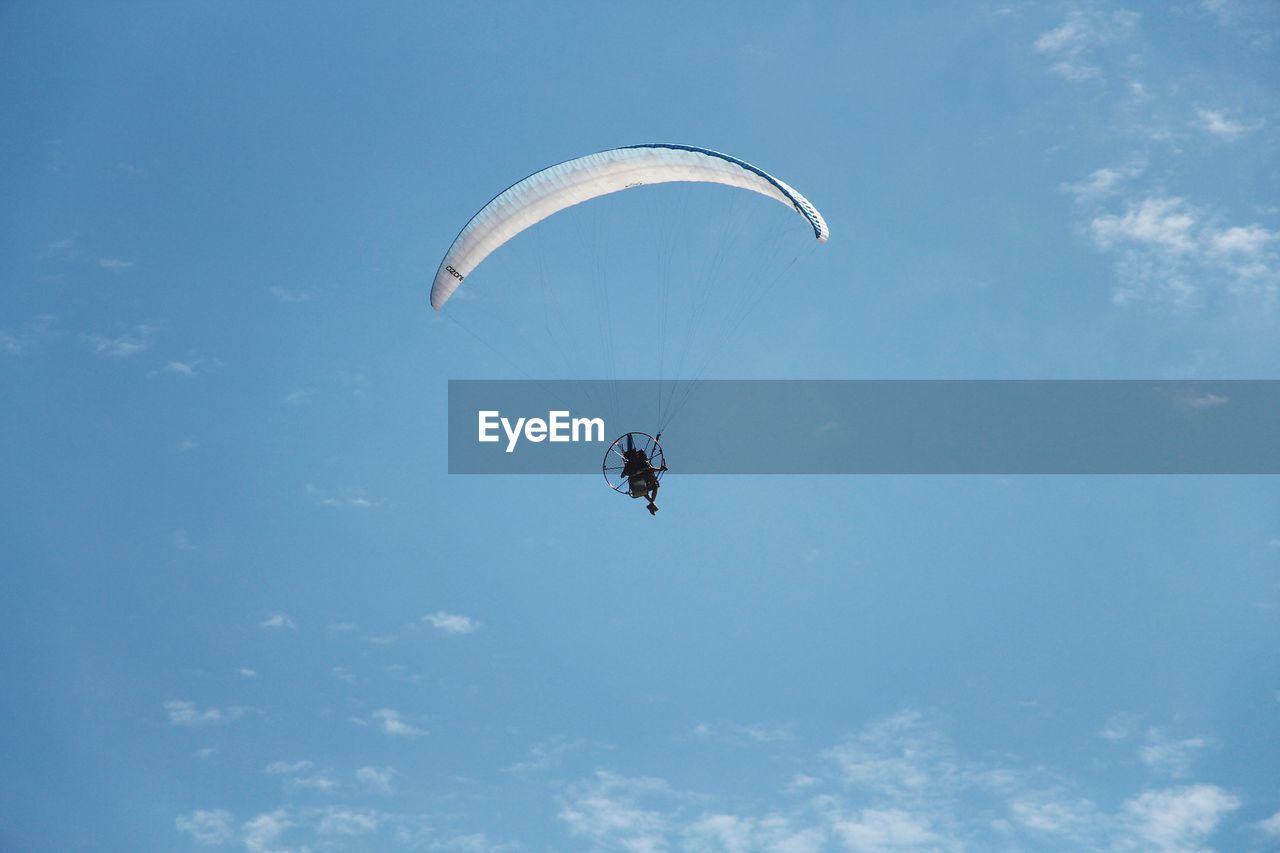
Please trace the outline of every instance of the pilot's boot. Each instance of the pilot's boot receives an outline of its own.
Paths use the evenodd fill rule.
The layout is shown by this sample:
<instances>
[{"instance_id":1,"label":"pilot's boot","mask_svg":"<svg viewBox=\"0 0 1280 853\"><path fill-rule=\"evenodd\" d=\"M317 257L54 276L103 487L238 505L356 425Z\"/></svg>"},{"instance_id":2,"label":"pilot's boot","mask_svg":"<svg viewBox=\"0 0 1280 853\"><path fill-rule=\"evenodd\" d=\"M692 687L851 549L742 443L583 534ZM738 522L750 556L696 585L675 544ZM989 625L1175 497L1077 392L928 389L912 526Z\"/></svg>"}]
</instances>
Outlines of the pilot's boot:
<instances>
[{"instance_id":1,"label":"pilot's boot","mask_svg":"<svg viewBox=\"0 0 1280 853\"><path fill-rule=\"evenodd\" d=\"M656 515L659 509L655 503L650 502L647 507L651 515Z\"/></svg>"}]
</instances>

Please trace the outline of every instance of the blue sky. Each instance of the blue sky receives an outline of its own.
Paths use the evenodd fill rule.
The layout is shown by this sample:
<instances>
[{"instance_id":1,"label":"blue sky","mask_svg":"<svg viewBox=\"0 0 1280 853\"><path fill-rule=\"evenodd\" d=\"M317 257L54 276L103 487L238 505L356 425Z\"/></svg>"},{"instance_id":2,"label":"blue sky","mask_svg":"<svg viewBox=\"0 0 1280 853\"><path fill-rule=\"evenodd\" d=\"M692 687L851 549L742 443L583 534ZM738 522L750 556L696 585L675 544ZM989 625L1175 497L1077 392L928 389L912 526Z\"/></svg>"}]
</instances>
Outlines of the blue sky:
<instances>
[{"instance_id":1,"label":"blue sky","mask_svg":"<svg viewBox=\"0 0 1280 853\"><path fill-rule=\"evenodd\" d=\"M823 210L833 234L746 323L708 374L747 378L1275 378L1280 356L1279 14L1271 3L1181 0L1173 3L809 4L376 4L6 4L1 11L0 443L4 448L0 844L5 850L1262 850L1280 847L1280 490L1268 477L678 477L678 429L658 519L589 478L448 477L444 436L447 379L513 377L511 364L429 309L426 288L455 232L494 191L547 164L616 145L671 140L727 151L783 176ZM603 202L495 257L468 281L454 315L521 361L530 332L504 312L503 283L525 275L540 253L590 269L595 250L574 251L573 224L627 208ZM633 296L648 282L623 249L609 280ZM625 355L623 373L652 376L643 348ZM555 354L530 344L528 367ZM575 302L566 324L590 328ZM580 375L605 371L587 354Z\"/></svg>"}]
</instances>

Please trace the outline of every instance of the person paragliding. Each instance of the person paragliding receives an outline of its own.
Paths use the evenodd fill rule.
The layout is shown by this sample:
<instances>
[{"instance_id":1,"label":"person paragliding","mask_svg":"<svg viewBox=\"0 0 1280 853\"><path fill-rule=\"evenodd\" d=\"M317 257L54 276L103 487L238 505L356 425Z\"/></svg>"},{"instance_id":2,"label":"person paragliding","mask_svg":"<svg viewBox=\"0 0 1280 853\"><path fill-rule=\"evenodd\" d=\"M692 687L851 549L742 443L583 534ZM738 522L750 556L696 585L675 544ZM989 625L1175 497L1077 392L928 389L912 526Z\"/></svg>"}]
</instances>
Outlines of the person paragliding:
<instances>
[{"instance_id":1,"label":"person paragliding","mask_svg":"<svg viewBox=\"0 0 1280 853\"><path fill-rule=\"evenodd\" d=\"M604 458L603 471L606 482L614 490L635 499L645 498L650 514L657 514L656 498L662 475L668 470L663 449L657 437L640 432L630 432L616 439L607 450Z\"/></svg>"},{"instance_id":2,"label":"person paragliding","mask_svg":"<svg viewBox=\"0 0 1280 853\"><path fill-rule=\"evenodd\" d=\"M626 460L621 472L622 477L626 478L632 497L646 497L647 507L651 515L655 515L659 509L656 504L656 498L660 485L658 474L667 470L666 464L655 466L642 448L633 447L623 452L623 456Z\"/></svg>"}]
</instances>

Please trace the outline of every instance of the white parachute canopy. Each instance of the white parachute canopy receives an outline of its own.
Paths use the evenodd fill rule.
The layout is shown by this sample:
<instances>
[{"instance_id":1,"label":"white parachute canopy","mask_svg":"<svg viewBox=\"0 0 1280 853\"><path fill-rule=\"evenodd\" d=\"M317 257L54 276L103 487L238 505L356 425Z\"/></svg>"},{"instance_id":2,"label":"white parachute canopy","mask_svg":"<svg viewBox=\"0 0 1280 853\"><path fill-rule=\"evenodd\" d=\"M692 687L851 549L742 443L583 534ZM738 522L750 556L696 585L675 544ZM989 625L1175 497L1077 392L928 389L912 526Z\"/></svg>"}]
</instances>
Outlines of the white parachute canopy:
<instances>
[{"instance_id":1,"label":"white parachute canopy","mask_svg":"<svg viewBox=\"0 0 1280 853\"><path fill-rule=\"evenodd\" d=\"M818 241L828 240L828 225L811 203L786 183L741 160L710 150L674 144L648 144L612 149L578 158L544 169L509 187L484 206L463 228L441 262L431 288L431 304L434 309L441 309L461 283L486 257L516 235L557 212L594 198L643 185L676 182L711 182L753 191L792 207L809 222Z\"/></svg>"}]
</instances>

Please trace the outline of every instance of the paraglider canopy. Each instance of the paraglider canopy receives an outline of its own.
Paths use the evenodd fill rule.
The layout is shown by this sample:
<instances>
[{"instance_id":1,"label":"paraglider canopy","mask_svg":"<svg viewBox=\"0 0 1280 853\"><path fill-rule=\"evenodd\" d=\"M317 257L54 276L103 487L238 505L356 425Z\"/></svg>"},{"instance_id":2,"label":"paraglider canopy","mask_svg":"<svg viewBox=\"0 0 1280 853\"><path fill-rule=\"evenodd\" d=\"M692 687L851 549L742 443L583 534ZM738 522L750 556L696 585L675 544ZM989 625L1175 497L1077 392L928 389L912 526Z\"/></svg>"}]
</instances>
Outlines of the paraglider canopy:
<instances>
[{"instance_id":1,"label":"paraglider canopy","mask_svg":"<svg viewBox=\"0 0 1280 853\"><path fill-rule=\"evenodd\" d=\"M825 242L829 236L828 225L813 205L786 183L744 161L719 152L691 146L657 143L612 149L571 160L546 168L509 187L484 206L463 228L441 262L431 287L431 307L441 309L465 279L489 254L521 232L557 212L594 198L643 185L676 182L711 182L753 191L794 208L811 226L818 241Z\"/></svg>"}]
</instances>

